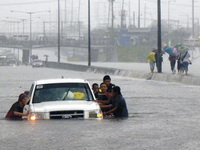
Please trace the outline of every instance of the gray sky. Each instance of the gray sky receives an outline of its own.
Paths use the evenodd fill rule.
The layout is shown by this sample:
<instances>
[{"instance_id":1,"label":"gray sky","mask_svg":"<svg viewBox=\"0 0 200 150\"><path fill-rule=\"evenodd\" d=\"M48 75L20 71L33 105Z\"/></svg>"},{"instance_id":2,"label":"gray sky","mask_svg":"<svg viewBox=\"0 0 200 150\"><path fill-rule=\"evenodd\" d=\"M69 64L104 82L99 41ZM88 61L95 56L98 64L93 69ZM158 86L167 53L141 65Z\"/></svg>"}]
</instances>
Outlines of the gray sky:
<instances>
[{"instance_id":1,"label":"gray sky","mask_svg":"<svg viewBox=\"0 0 200 150\"><path fill-rule=\"evenodd\" d=\"M0 18L1 22L0 25L0 29L5 28L5 24L4 20L15 20L10 18L5 18L7 17L18 18L22 19L23 18L29 18L29 15L25 13L10 13L11 10L32 12L37 11L46 11L50 9L51 13L46 12L33 14L33 19L35 23L33 30L35 29L42 28L42 21L48 21L57 22L57 0L0 0ZM169 20L178 20L181 26L186 26L188 21L190 27L191 26L192 8L192 0L161 0L162 14L162 19L167 20L168 18L168 7L169 9ZM93 27L100 26L104 27L108 22L108 13L109 15L108 8L108 0L91 0L91 26ZM144 24L148 25L152 20L156 20L157 14L157 0L140 0L141 3L140 8L141 19L140 23L143 28ZM60 0L61 4L62 14L62 20L65 21L65 1L66 1L66 19L70 22L71 20L76 21L78 20L78 6L79 0L65 0ZM138 0L124 0L124 7L126 10L127 18L127 23L133 23L133 12L135 12L135 23L137 27L138 9ZM114 5L115 22L115 26L120 25L120 11L122 7L122 0L115 0ZM80 0L80 21L87 23L87 4L88 0ZM195 18L200 18L200 1L195 0ZM73 8L73 16L71 11ZM42 17L38 20L37 17ZM196 23L198 19L195 19Z\"/></svg>"}]
</instances>

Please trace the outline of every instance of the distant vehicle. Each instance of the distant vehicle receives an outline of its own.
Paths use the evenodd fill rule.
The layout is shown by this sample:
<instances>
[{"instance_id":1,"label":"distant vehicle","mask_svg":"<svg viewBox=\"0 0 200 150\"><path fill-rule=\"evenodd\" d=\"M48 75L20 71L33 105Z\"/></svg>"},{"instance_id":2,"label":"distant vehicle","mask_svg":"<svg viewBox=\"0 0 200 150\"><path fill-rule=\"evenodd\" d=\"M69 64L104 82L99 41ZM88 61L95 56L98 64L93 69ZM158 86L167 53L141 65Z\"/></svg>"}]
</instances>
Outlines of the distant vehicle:
<instances>
[{"instance_id":1,"label":"distant vehicle","mask_svg":"<svg viewBox=\"0 0 200 150\"><path fill-rule=\"evenodd\" d=\"M16 65L17 64L17 60L14 54L12 53L3 53L5 54L0 54L0 66L5 66Z\"/></svg>"},{"instance_id":2,"label":"distant vehicle","mask_svg":"<svg viewBox=\"0 0 200 150\"><path fill-rule=\"evenodd\" d=\"M7 53L6 55L7 63L8 66L12 66L17 64L17 60L15 54L11 53Z\"/></svg>"},{"instance_id":3,"label":"distant vehicle","mask_svg":"<svg viewBox=\"0 0 200 150\"><path fill-rule=\"evenodd\" d=\"M13 58L9 59L7 59L7 65L10 66L15 66L17 64L17 60Z\"/></svg>"},{"instance_id":4,"label":"distant vehicle","mask_svg":"<svg viewBox=\"0 0 200 150\"><path fill-rule=\"evenodd\" d=\"M0 55L0 66L7 66L7 60L6 55Z\"/></svg>"},{"instance_id":5,"label":"distant vehicle","mask_svg":"<svg viewBox=\"0 0 200 150\"><path fill-rule=\"evenodd\" d=\"M33 68L36 67L43 67L43 63L42 60L36 59L32 62L32 66Z\"/></svg>"},{"instance_id":6,"label":"distant vehicle","mask_svg":"<svg viewBox=\"0 0 200 150\"><path fill-rule=\"evenodd\" d=\"M52 79L35 81L32 85L29 95L30 96L30 100L29 104L25 106L24 111L29 111L28 120L47 119L102 119L103 117L99 104L95 100L94 94L93 93L91 87L87 81L83 79L77 79L63 78L61 79Z\"/></svg>"}]
</instances>

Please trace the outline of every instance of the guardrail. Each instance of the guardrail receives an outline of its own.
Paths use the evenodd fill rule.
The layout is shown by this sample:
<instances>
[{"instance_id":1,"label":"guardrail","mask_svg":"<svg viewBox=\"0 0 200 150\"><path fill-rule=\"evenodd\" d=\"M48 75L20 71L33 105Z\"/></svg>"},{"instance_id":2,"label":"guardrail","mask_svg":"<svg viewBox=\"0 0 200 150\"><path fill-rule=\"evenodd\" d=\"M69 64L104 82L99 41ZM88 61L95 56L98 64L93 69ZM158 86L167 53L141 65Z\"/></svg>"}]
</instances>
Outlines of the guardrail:
<instances>
[{"instance_id":1,"label":"guardrail","mask_svg":"<svg viewBox=\"0 0 200 150\"><path fill-rule=\"evenodd\" d=\"M97 67L93 66L89 67L85 65L81 65L66 63L48 62L47 63L47 67L51 68L60 69L72 70L77 71L88 72L104 74L108 74L112 75L121 76L133 78L137 78L149 80L162 81L169 82L173 82L190 85L195 85L200 86L200 77L192 76L187 76L176 74L178 75L163 73L150 73L135 71L131 70L127 70L112 68L101 67Z\"/></svg>"}]
</instances>

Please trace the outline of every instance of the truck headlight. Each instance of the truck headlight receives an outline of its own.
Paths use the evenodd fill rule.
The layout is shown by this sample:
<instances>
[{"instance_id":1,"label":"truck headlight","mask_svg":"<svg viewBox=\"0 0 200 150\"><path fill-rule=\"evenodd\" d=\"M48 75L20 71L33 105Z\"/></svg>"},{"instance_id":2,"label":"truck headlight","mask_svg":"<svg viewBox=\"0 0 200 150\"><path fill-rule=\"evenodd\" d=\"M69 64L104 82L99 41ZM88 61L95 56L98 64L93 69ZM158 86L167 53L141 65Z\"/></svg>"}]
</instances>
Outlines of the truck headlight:
<instances>
[{"instance_id":1,"label":"truck headlight","mask_svg":"<svg viewBox=\"0 0 200 150\"><path fill-rule=\"evenodd\" d=\"M33 112L28 115L28 120L33 121L41 119L45 118L43 117L45 116L39 113L34 112L33 114Z\"/></svg>"},{"instance_id":2,"label":"truck headlight","mask_svg":"<svg viewBox=\"0 0 200 150\"><path fill-rule=\"evenodd\" d=\"M101 110L93 110L95 111L90 111L89 114L89 118L94 118L103 119L103 115Z\"/></svg>"}]
</instances>

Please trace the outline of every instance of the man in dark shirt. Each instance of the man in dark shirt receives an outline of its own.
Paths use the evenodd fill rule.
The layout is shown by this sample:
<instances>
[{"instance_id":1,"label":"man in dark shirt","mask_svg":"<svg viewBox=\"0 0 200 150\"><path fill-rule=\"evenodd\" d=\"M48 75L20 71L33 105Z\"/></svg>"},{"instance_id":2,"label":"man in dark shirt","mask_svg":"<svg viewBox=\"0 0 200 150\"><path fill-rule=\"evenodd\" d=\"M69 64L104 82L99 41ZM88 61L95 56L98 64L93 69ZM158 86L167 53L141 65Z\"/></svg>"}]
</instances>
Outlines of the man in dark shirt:
<instances>
[{"instance_id":1,"label":"man in dark shirt","mask_svg":"<svg viewBox=\"0 0 200 150\"><path fill-rule=\"evenodd\" d=\"M8 112L5 117L7 119L17 120L21 120L22 118L22 116L27 116L28 114L28 112L23 113L23 109L26 104L27 104L29 100L26 94L23 93L19 95L18 101L13 104Z\"/></svg>"},{"instance_id":2,"label":"man in dark shirt","mask_svg":"<svg viewBox=\"0 0 200 150\"><path fill-rule=\"evenodd\" d=\"M104 112L105 117L107 115L113 114L115 118L128 118L128 112L125 100L121 94L121 91L119 86L115 86L114 88L113 86L112 96L110 100L110 102L112 106L111 110L110 110L106 112Z\"/></svg>"},{"instance_id":3,"label":"man in dark shirt","mask_svg":"<svg viewBox=\"0 0 200 150\"><path fill-rule=\"evenodd\" d=\"M108 86L107 92L110 92L111 94L112 90L112 89L115 85L111 83L111 79L109 75L105 75L103 78L103 82L107 84L107 88Z\"/></svg>"}]
</instances>

